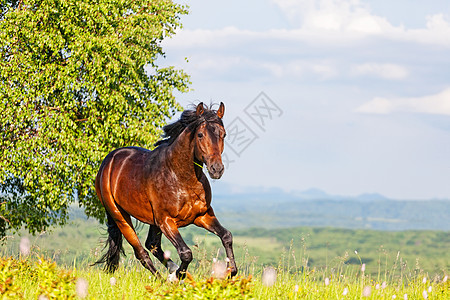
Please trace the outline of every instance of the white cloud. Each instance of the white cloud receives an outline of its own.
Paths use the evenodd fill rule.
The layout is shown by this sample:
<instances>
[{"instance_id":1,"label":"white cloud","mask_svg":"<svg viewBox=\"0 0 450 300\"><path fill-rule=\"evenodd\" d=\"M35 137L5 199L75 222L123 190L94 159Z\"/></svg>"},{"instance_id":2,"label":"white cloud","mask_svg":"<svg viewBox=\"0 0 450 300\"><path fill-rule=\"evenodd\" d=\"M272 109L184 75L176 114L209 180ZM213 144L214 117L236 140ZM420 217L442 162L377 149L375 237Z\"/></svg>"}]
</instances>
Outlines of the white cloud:
<instances>
[{"instance_id":1,"label":"white cloud","mask_svg":"<svg viewBox=\"0 0 450 300\"><path fill-rule=\"evenodd\" d=\"M449 24L444 18L443 14L435 14L437 15L428 16L427 19L427 28L439 30L443 32L448 32L449 28Z\"/></svg>"},{"instance_id":2,"label":"white cloud","mask_svg":"<svg viewBox=\"0 0 450 300\"><path fill-rule=\"evenodd\" d=\"M228 27L214 30L210 29L180 30L173 38L163 41L167 46L176 47L180 49L200 47L204 49L209 48L219 49L245 45L247 43L265 43L274 44L282 42L296 43L301 42L312 44L337 46L341 45L350 47L356 43L366 43L368 38L374 37L389 41L436 45L450 47L450 22L442 14L427 16L427 27L416 29L407 29L402 26L395 27L382 17L371 15L367 12L356 12L349 15L340 17L335 13L320 12L312 14L301 27L293 29L275 29L264 31L243 30L235 27Z\"/></svg>"},{"instance_id":3,"label":"white cloud","mask_svg":"<svg viewBox=\"0 0 450 300\"><path fill-rule=\"evenodd\" d=\"M235 27L226 27L218 30L204 29L194 29L196 30L182 29L177 31L176 35L171 38L164 41L164 44L170 47L185 48L207 47L218 48L230 46L230 42L233 44L241 42L243 40L250 38L256 38L261 35L256 32L246 30L242 30Z\"/></svg>"},{"instance_id":4,"label":"white cloud","mask_svg":"<svg viewBox=\"0 0 450 300\"><path fill-rule=\"evenodd\" d=\"M271 0L284 12L286 16L297 29L290 32L293 35L300 33L304 37L308 37L314 40L322 40L335 41L337 37L346 41L350 39L359 39L371 36L378 36L392 40L411 41L419 43L442 45L450 47L450 23L447 17L442 14L431 15L426 17L427 21L425 28L413 29L406 29L402 26L393 26L385 17L374 15L367 6L358 0L301 0L297 1L289 0ZM310 32L309 36L305 31Z\"/></svg>"},{"instance_id":5,"label":"white cloud","mask_svg":"<svg viewBox=\"0 0 450 300\"><path fill-rule=\"evenodd\" d=\"M405 79L409 74L408 70L405 67L395 64L364 63L366 64L362 64L354 65L351 69L351 73L354 75L365 75L374 76L386 79L393 80L398 80Z\"/></svg>"},{"instance_id":6,"label":"white cloud","mask_svg":"<svg viewBox=\"0 0 450 300\"><path fill-rule=\"evenodd\" d=\"M409 112L444 115L450 115L450 88L448 88L437 94L420 97L404 98L394 98L390 99L377 97L357 108L355 112L374 114L388 114L396 112Z\"/></svg>"},{"instance_id":7,"label":"white cloud","mask_svg":"<svg viewBox=\"0 0 450 300\"><path fill-rule=\"evenodd\" d=\"M376 97L374 99L364 104L356 109L356 112L374 114L388 114L394 111L395 106L393 105L392 101L389 100L384 98Z\"/></svg>"},{"instance_id":8,"label":"white cloud","mask_svg":"<svg viewBox=\"0 0 450 300\"><path fill-rule=\"evenodd\" d=\"M398 38L421 43L428 44L434 44L439 45L450 46L450 23L447 17L442 14L434 14L426 17L427 21L426 24L426 28L423 28L406 30L400 34L393 37L399 36Z\"/></svg>"},{"instance_id":9,"label":"white cloud","mask_svg":"<svg viewBox=\"0 0 450 300\"><path fill-rule=\"evenodd\" d=\"M311 65L311 71L315 74L319 75L322 79L334 78L335 77L339 74L339 72L335 66L331 63L323 62L325 63L318 63Z\"/></svg>"},{"instance_id":10,"label":"white cloud","mask_svg":"<svg viewBox=\"0 0 450 300\"><path fill-rule=\"evenodd\" d=\"M365 34L375 35L376 34L381 34L385 31L390 29L391 30L395 29L389 23L386 19L376 16L372 16L368 14L364 14L360 16L356 16L350 20L346 28L349 31L357 32Z\"/></svg>"},{"instance_id":11,"label":"white cloud","mask_svg":"<svg viewBox=\"0 0 450 300\"><path fill-rule=\"evenodd\" d=\"M250 41L281 41L314 43L338 45L351 45L356 41L366 42L368 38L375 37L395 41L409 41L417 43L450 46L450 21L448 16L441 14L430 15L426 16L426 26L422 28L406 28L402 25L396 26L392 25L385 17L376 15L370 11L370 7L364 4L362 0L270 0L277 5L293 25L293 29L277 29L262 31L243 30L236 27L230 26L215 30L207 29L190 30L186 29L180 30L175 37L165 42L169 45L174 45L182 48L205 47L217 48L240 44Z\"/></svg>"},{"instance_id":12,"label":"white cloud","mask_svg":"<svg viewBox=\"0 0 450 300\"><path fill-rule=\"evenodd\" d=\"M236 66L249 63L247 59L237 56L219 57L213 57L209 56L202 59L197 59L195 65L194 63L195 68L201 71L214 69L214 70L223 72L228 70Z\"/></svg>"},{"instance_id":13,"label":"white cloud","mask_svg":"<svg viewBox=\"0 0 450 300\"><path fill-rule=\"evenodd\" d=\"M297 1L287 0L272 0L286 15L292 24L304 29L313 30L339 31L342 32L355 32L367 34L379 34L388 29L392 29L392 25L384 18L371 15L369 8L358 0L301 0Z\"/></svg>"},{"instance_id":14,"label":"white cloud","mask_svg":"<svg viewBox=\"0 0 450 300\"><path fill-rule=\"evenodd\" d=\"M235 27L226 27L218 29L182 29L171 39L165 40L163 46L166 50L180 53L184 57L188 56L190 63L185 68L193 73L197 72L213 78L253 77L267 77L288 79L327 80L331 79L348 80L382 79L403 82L422 76L432 68L438 71L441 65L434 60L435 54L440 55L441 47L427 47L431 45L443 45L450 48L450 24L444 15L428 16L426 26L418 29L407 29L402 26L393 26L384 17L373 14L368 7L364 5L362 0L272 0L283 10L288 18L299 23L296 28L282 28L266 30L245 30ZM213 76L206 71L216 72Z\"/></svg>"},{"instance_id":15,"label":"white cloud","mask_svg":"<svg viewBox=\"0 0 450 300\"><path fill-rule=\"evenodd\" d=\"M299 21L298 18L303 18L306 12L309 12L314 10L316 5L316 1L306 0L272 0L272 3L273 2L280 7L282 11L286 14L290 21L293 22Z\"/></svg>"},{"instance_id":16,"label":"white cloud","mask_svg":"<svg viewBox=\"0 0 450 300\"><path fill-rule=\"evenodd\" d=\"M295 60L284 63L263 63L262 67L269 71L276 77L286 77L301 78L312 74L316 76L320 79L328 79L336 77L340 73L336 67L332 62L324 61L313 61L299 60ZM259 63L258 62L254 62L255 66Z\"/></svg>"}]
</instances>

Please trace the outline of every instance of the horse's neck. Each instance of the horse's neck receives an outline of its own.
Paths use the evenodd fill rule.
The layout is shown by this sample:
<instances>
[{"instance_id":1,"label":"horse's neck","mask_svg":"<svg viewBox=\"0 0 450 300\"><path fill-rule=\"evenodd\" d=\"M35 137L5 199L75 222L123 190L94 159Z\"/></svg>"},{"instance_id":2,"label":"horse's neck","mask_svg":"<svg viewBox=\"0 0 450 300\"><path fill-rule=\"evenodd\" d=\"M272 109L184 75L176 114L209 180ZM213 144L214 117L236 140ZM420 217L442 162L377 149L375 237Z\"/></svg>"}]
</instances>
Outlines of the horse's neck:
<instances>
[{"instance_id":1,"label":"horse's neck","mask_svg":"<svg viewBox=\"0 0 450 300\"><path fill-rule=\"evenodd\" d=\"M169 160L175 174L177 174L180 179L186 180L190 180L199 175L195 173L194 162L194 142L188 129L185 129L180 135L173 143L170 147L168 160Z\"/></svg>"}]
</instances>

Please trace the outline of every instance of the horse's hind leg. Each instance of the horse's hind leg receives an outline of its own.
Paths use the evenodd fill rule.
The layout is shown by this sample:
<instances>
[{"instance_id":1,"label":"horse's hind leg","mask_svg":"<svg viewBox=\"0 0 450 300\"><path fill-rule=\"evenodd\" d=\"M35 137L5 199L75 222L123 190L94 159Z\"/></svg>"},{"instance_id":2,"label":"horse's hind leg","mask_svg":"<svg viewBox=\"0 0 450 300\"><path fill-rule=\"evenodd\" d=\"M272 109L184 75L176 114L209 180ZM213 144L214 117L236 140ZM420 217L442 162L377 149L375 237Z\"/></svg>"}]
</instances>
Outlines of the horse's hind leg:
<instances>
[{"instance_id":1,"label":"horse's hind leg","mask_svg":"<svg viewBox=\"0 0 450 300\"><path fill-rule=\"evenodd\" d=\"M145 244L146 248L168 269L170 273L174 272L180 267L175 263L169 258L165 256L161 246L161 242L162 232L158 226L154 225L150 225L148 235Z\"/></svg>"},{"instance_id":2,"label":"horse's hind leg","mask_svg":"<svg viewBox=\"0 0 450 300\"><path fill-rule=\"evenodd\" d=\"M135 253L136 258L141 262L143 266L149 270L158 277L160 277L159 273L154 266L151 260L147 251L143 247L135 231L129 214L119 207L116 206L117 209L110 213L125 238L130 244L133 248Z\"/></svg>"},{"instance_id":3,"label":"horse's hind leg","mask_svg":"<svg viewBox=\"0 0 450 300\"><path fill-rule=\"evenodd\" d=\"M141 244L137 236L131 221L130 215L117 205L111 191L111 172L114 156L112 151L104 160L97 175L95 183L96 192L99 199L102 203L110 217L108 217L108 226L111 220L113 220L120 231L133 248L137 259L143 264L143 266L149 270L158 277L160 276L153 264L147 252ZM113 270L117 269L118 262L113 266Z\"/></svg>"}]
</instances>

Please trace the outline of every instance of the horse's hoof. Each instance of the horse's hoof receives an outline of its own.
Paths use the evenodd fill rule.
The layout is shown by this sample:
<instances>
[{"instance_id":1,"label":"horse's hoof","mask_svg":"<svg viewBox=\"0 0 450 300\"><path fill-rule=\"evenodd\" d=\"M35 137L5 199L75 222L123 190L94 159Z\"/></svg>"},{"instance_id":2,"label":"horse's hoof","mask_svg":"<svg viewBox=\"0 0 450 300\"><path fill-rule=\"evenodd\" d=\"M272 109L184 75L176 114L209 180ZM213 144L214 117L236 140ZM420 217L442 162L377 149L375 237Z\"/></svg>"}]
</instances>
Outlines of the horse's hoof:
<instances>
[{"instance_id":1,"label":"horse's hoof","mask_svg":"<svg viewBox=\"0 0 450 300\"><path fill-rule=\"evenodd\" d=\"M177 270L176 273L176 277L177 275L178 280L184 280L186 278L187 272L187 271L182 272L182 271Z\"/></svg>"},{"instance_id":2,"label":"horse's hoof","mask_svg":"<svg viewBox=\"0 0 450 300\"><path fill-rule=\"evenodd\" d=\"M178 278L177 277L176 272L172 272L174 273L170 273L167 278L167 281L171 283L173 283L178 282Z\"/></svg>"},{"instance_id":3,"label":"horse's hoof","mask_svg":"<svg viewBox=\"0 0 450 300\"><path fill-rule=\"evenodd\" d=\"M231 277L232 277L236 276L238 271L237 268L228 268L230 269L230 273Z\"/></svg>"}]
</instances>

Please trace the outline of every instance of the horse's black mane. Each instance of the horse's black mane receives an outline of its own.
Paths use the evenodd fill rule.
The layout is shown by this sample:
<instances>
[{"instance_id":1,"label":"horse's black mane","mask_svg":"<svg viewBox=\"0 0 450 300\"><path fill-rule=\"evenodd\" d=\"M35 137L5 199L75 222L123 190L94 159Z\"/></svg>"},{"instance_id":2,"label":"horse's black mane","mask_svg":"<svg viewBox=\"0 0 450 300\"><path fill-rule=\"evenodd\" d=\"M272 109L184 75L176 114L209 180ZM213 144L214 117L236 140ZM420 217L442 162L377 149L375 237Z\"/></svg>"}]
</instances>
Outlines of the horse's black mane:
<instances>
[{"instance_id":1,"label":"horse's black mane","mask_svg":"<svg viewBox=\"0 0 450 300\"><path fill-rule=\"evenodd\" d=\"M173 123L167 125L163 127L164 134L163 135L163 139L155 143L155 146L165 145L169 145L173 143L179 135L183 132L185 128L189 127L190 131L195 131L200 124L204 122L213 122L218 123L223 127L223 122L217 115L217 111L209 108L209 107L203 104L204 108L204 112L198 117L195 110L187 109L181 115L179 120Z\"/></svg>"}]
</instances>

